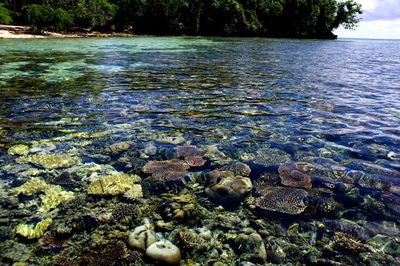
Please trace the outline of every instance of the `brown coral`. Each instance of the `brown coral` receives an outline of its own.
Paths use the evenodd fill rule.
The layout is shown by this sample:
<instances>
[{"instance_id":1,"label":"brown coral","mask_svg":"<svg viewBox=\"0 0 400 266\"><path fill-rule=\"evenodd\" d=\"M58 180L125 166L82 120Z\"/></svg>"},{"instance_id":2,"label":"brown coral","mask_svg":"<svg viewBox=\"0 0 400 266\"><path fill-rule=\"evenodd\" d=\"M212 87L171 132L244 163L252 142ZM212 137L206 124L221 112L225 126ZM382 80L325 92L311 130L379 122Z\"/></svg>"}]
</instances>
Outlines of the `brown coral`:
<instances>
[{"instance_id":1,"label":"brown coral","mask_svg":"<svg viewBox=\"0 0 400 266\"><path fill-rule=\"evenodd\" d=\"M310 176L298 169L300 168L295 163L292 163L288 164L280 165L278 169L282 185L293 187L311 188L312 187L311 178Z\"/></svg>"},{"instance_id":2,"label":"brown coral","mask_svg":"<svg viewBox=\"0 0 400 266\"><path fill-rule=\"evenodd\" d=\"M195 167L199 167L204 165L206 161L200 156L188 156L190 157L185 157L185 162L190 166Z\"/></svg>"},{"instance_id":3,"label":"brown coral","mask_svg":"<svg viewBox=\"0 0 400 266\"><path fill-rule=\"evenodd\" d=\"M141 211L137 205L133 204L131 204L121 203L114 208L112 212L112 221L117 222L127 219L134 219L139 216L140 216L141 212Z\"/></svg>"},{"instance_id":4,"label":"brown coral","mask_svg":"<svg viewBox=\"0 0 400 266\"><path fill-rule=\"evenodd\" d=\"M160 181L169 180L175 180L179 179L183 177L187 174L187 169L190 167L187 163L181 160L173 159L174 160L156 161L151 161L146 164L143 168L143 172L152 174L153 178Z\"/></svg>"},{"instance_id":5,"label":"brown coral","mask_svg":"<svg viewBox=\"0 0 400 266\"><path fill-rule=\"evenodd\" d=\"M201 157L206 153L200 150L196 147L192 145L183 145L181 146L177 146L176 149L178 157L182 157L187 158L185 157L199 156Z\"/></svg>"},{"instance_id":6,"label":"brown coral","mask_svg":"<svg viewBox=\"0 0 400 266\"><path fill-rule=\"evenodd\" d=\"M256 192L262 195L255 200L255 205L262 209L270 211L285 213L290 214L300 214L305 210L307 206L304 201L307 198L308 194L305 190L293 188L279 187L269 187L265 185L261 185L261 186L257 188Z\"/></svg>"}]
</instances>

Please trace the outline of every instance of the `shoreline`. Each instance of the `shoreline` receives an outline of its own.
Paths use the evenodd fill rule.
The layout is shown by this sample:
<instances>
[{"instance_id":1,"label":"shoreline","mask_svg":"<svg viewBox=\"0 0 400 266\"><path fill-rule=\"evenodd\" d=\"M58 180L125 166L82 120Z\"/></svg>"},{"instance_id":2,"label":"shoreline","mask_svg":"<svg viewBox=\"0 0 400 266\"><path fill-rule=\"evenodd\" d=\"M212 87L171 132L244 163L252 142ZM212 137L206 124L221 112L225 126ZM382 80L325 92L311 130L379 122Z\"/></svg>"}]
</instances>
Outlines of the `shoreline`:
<instances>
[{"instance_id":1,"label":"shoreline","mask_svg":"<svg viewBox=\"0 0 400 266\"><path fill-rule=\"evenodd\" d=\"M57 38L79 38L102 37L132 37L138 35L127 33L118 33L114 32L110 33L103 33L94 31L88 32L66 33L43 31L40 34L32 32L29 27L25 26L9 25L0 25L0 39L34 39Z\"/></svg>"}]
</instances>

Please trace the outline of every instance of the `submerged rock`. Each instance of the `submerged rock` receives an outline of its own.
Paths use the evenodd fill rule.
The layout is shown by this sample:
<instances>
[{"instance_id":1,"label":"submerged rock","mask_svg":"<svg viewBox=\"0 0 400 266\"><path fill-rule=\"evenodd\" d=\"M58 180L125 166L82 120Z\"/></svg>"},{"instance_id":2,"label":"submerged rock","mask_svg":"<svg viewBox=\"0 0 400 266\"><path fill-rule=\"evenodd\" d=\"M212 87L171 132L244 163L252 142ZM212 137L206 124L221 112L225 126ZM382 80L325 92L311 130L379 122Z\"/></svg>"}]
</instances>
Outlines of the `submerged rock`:
<instances>
[{"instance_id":1,"label":"submerged rock","mask_svg":"<svg viewBox=\"0 0 400 266\"><path fill-rule=\"evenodd\" d=\"M265 262L267 258L267 254L265 246L263 240L260 235L256 233L252 233L248 235L241 233L234 239L235 248L241 259L245 260L249 260L257 262Z\"/></svg>"},{"instance_id":2,"label":"submerged rock","mask_svg":"<svg viewBox=\"0 0 400 266\"><path fill-rule=\"evenodd\" d=\"M175 265L180 263L181 259L181 253L178 247L177 247L169 241L167 240L162 240L164 241L159 241L154 243L147 248L146 251L146 255L151 258L155 260L169 264Z\"/></svg>"}]
</instances>

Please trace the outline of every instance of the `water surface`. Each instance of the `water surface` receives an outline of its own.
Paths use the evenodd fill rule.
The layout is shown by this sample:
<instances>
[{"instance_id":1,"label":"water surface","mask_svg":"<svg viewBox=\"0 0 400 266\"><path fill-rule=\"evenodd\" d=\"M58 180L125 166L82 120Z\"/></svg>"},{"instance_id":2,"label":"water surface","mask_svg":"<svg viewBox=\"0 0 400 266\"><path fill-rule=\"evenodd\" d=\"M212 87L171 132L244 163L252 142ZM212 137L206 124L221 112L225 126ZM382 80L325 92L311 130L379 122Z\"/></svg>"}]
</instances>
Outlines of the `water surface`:
<instances>
[{"instance_id":1,"label":"water surface","mask_svg":"<svg viewBox=\"0 0 400 266\"><path fill-rule=\"evenodd\" d=\"M55 150L38 152L48 154L68 154L78 157L83 164L111 165L115 170L146 177L140 168L149 160L176 159L175 150L178 145L190 144L200 148L213 146L223 153L224 160L206 158L206 166L188 170L204 177L208 171L225 167L234 161L250 165L253 186L266 181L272 186L281 186L277 169L280 165L292 162L305 162L318 169L312 172L313 188L307 192L315 198L322 193L339 206L332 212L323 212L311 199L309 208L317 209L316 214L288 216L272 213L274 220L269 219L269 213L255 211L244 203L221 214L248 218L250 224L221 228L200 221L190 224L172 219L172 225L190 230L208 229L224 244L231 242L218 237L216 232L239 234L243 228L250 228L262 235L268 252L274 254L276 245L280 245L288 255L284 258L268 258L271 263L287 263L299 260L303 263L320 263L307 256L298 256L281 242L279 235L255 224L259 219L279 225L285 232L293 223L301 224L300 233L314 232L318 222L328 227L334 223L348 236L365 245L377 234L386 236L399 251L399 243L393 239L399 237L400 171L400 47L399 41L339 39L335 41L243 38L170 38L139 37L122 39L0 40L0 155L3 195L9 195L9 189L22 184L30 178L16 161L18 155L9 154L8 149L17 144L32 146L38 143L50 143L56 146ZM349 264L344 253L364 265L367 259L396 265L396 252L384 250L380 258L366 246L356 252L352 248L333 244L334 252L326 252L328 243L341 238L328 230L320 240L325 246L318 248L311 236L307 243L330 260ZM105 148L124 141L155 147L158 154L141 155L139 167L123 165L120 158L134 156L128 152L103 158ZM6 236L19 222L34 223L43 217L30 207L31 212L18 221L16 215L3 225L1 238L9 247L22 243L32 250L36 243L14 238L15 243ZM207 254L184 251L184 257L200 263L213 261L212 252L222 254L231 250L236 252L219 259L229 265L240 262L240 252L221 246ZM219 212L218 203L210 203L203 191L208 184L202 179L200 192L173 191L174 194L194 193L200 205ZM362 238L352 235L349 229L343 226L343 219L361 227L369 225L368 237ZM47 181L69 169L55 169L37 175ZM65 247L30 256L31 261L65 251ZM2 217L28 204L26 199L18 199L24 204L14 208L3 206ZM82 231L67 236L73 242L86 241ZM84 179L79 187L66 188L86 197ZM174 239L171 230L156 228L162 233L158 237ZM143 201L153 205L155 194L145 192ZM7 256L3 256L4 264L24 259ZM88 209L101 199L88 197ZM105 198L113 204L126 200L117 197ZM157 213L147 215L155 222L162 219ZM141 222L125 225L126 231L131 230ZM288 236L281 241L296 242ZM50 230L54 234L58 227L54 225ZM89 230L101 230L95 226Z\"/></svg>"}]
</instances>

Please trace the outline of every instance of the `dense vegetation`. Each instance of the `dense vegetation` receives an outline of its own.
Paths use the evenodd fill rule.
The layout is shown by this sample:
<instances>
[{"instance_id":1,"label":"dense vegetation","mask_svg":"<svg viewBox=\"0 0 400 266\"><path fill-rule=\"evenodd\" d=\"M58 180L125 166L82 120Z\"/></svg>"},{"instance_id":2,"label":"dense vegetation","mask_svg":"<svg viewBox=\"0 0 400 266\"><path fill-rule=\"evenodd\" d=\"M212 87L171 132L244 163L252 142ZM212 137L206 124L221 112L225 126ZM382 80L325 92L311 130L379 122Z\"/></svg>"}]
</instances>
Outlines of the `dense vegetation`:
<instances>
[{"instance_id":1,"label":"dense vegetation","mask_svg":"<svg viewBox=\"0 0 400 266\"><path fill-rule=\"evenodd\" d=\"M9 0L3 2L9 11L0 4L0 23L11 23L10 14L13 18L13 22L19 24L27 24L38 30L44 29L51 30L106 30L129 31L141 34L161 34L218 35L263 36L288 37L332 37L332 31L341 25L347 28L353 28L358 22L357 14L361 14L361 6L353 0L214 0L72 0L45 0L39 1Z\"/></svg>"}]
</instances>

